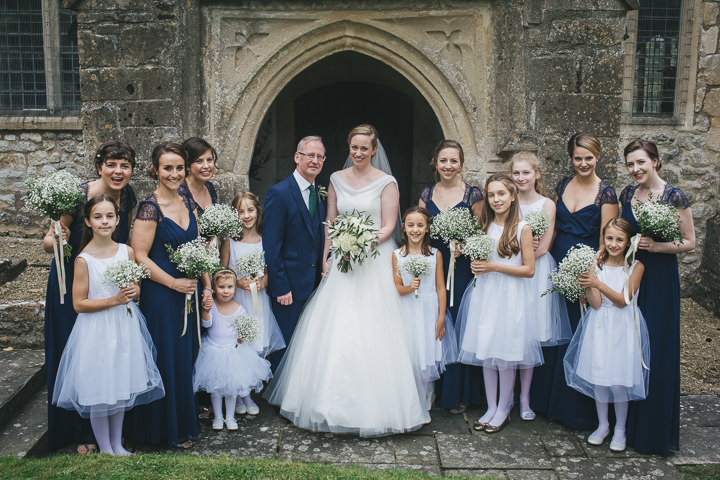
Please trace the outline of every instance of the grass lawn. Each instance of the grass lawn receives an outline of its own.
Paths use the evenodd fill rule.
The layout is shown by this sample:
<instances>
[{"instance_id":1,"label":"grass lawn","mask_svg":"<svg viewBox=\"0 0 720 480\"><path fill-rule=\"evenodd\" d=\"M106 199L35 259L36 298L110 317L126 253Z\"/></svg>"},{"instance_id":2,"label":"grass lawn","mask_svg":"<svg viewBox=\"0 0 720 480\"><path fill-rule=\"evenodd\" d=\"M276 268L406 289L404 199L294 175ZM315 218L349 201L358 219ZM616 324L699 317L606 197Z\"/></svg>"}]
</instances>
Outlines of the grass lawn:
<instances>
[{"instance_id":1,"label":"grass lawn","mask_svg":"<svg viewBox=\"0 0 720 480\"><path fill-rule=\"evenodd\" d=\"M693 465L677 466L681 476L685 480L720 480L720 464L709 464L707 465Z\"/></svg>"},{"instance_id":2,"label":"grass lawn","mask_svg":"<svg viewBox=\"0 0 720 480\"><path fill-rule=\"evenodd\" d=\"M371 470L358 466L338 467L326 464L290 462L277 460L241 460L222 457L218 459L191 455L146 454L128 457L117 457L101 454L87 456L59 455L41 458L31 458L19 459L10 457L0 458L0 479L62 479L73 480L92 479L113 480L140 479L144 480L175 479L189 480L220 479L224 480L245 479L344 479L350 480L365 479L391 480L398 479L427 479L436 478L423 473L399 470Z\"/></svg>"}]
</instances>

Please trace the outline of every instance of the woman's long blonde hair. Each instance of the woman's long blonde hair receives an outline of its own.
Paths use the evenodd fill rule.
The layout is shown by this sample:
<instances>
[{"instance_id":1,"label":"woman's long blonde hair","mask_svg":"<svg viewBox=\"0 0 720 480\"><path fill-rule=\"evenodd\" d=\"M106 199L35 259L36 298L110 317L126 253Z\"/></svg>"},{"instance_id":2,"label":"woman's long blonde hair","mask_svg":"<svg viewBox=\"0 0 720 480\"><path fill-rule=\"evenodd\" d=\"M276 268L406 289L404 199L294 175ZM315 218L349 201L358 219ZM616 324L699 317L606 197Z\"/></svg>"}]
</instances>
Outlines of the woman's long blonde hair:
<instances>
[{"instance_id":1,"label":"woman's long blonde hair","mask_svg":"<svg viewBox=\"0 0 720 480\"><path fill-rule=\"evenodd\" d=\"M536 172L537 176L534 186L534 190L541 195L547 197L546 190L540 166L540 160L534 152L526 151L522 151L514 154L511 158L509 163L510 171L512 172L514 163L523 161L528 163L531 167Z\"/></svg>"}]
</instances>

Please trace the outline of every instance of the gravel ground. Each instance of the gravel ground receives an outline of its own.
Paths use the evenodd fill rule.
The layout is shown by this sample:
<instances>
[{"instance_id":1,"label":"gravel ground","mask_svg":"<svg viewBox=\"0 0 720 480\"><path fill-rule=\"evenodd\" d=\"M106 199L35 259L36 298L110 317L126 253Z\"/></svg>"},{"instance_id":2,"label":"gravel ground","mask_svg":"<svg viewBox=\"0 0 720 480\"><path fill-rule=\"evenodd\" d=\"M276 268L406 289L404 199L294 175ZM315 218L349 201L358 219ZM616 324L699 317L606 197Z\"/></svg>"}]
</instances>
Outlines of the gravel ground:
<instances>
[{"instance_id":1,"label":"gravel ground","mask_svg":"<svg viewBox=\"0 0 720 480\"><path fill-rule=\"evenodd\" d=\"M720 394L720 319L691 299L683 299L681 306L681 390L683 394ZM5 303L22 300L44 300L46 286L52 255L43 251L40 239L28 239L8 237L0 237L0 258L14 257L27 258L29 267L13 282L0 286L0 303Z\"/></svg>"}]
</instances>

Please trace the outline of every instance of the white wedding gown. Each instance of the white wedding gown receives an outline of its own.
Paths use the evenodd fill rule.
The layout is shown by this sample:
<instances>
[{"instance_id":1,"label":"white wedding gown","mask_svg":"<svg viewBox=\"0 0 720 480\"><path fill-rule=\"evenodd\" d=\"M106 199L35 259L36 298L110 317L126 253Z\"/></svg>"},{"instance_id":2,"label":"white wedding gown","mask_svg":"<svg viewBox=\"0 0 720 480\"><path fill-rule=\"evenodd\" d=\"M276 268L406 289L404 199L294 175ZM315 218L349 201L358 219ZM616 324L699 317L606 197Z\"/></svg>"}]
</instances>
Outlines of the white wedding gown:
<instances>
[{"instance_id":1,"label":"white wedding gown","mask_svg":"<svg viewBox=\"0 0 720 480\"><path fill-rule=\"evenodd\" d=\"M357 434L361 436L377 436L412 431L430 421L421 378L413 361L414 348L404 320L401 300L395 288L392 269L393 241L379 245L380 256L368 259L348 273L342 273L333 265L331 271L306 304L285 356L265 394L270 403L278 405L282 414L299 427L310 430ZM377 227L381 226L381 192L389 183L397 183L392 176L385 176L359 190L351 189L336 173L330 179L337 195L337 207L340 214L358 210L370 215Z\"/></svg>"}]
</instances>

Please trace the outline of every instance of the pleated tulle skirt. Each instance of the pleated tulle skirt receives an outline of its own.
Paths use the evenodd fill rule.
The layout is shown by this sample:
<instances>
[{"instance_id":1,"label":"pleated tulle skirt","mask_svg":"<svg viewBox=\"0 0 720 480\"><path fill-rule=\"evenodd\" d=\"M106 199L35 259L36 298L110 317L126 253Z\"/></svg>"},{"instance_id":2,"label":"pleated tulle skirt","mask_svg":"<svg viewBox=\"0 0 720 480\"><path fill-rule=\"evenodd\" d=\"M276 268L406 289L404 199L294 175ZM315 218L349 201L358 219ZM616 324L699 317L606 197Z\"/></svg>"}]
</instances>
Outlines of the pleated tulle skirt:
<instances>
[{"instance_id":1,"label":"pleated tulle skirt","mask_svg":"<svg viewBox=\"0 0 720 480\"><path fill-rule=\"evenodd\" d=\"M498 368L527 367L543 364L541 346L536 337L536 330L528 326L528 319L533 303L529 280L495 272L478 275L475 286L470 282L462 298L457 321L459 354L458 361L465 364Z\"/></svg>"},{"instance_id":2,"label":"pleated tulle skirt","mask_svg":"<svg viewBox=\"0 0 720 480\"><path fill-rule=\"evenodd\" d=\"M165 393L163 383L155 362L156 352L143 316L134 302L127 304L133 315L128 314L125 304L97 312L79 314L60 361L52 403L69 410L76 410L83 418L89 418L92 410L92 415L110 415L127 410L137 405L146 404L163 397Z\"/></svg>"},{"instance_id":3,"label":"pleated tulle skirt","mask_svg":"<svg viewBox=\"0 0 720 480\"><path fill-rule=\"evenodd\" d=\"M535 306L527 317L528 327L535 329L537 338L543 346L553 346L567 344L573 336L569 321L565 299L560 293L554 292L543 295L552 286L549 277L556 264L553 258L549 253L535 260L535 275L528 280L535 302Z\"/></svg>"},{"instance_id":4,"label":"pleated tulle skirt","mask_svg":"<svg viewBox=\"0 0 720 480\"><path fill-rule=\"evenodd\" d=\"M238 395L242 397L249 395L252 391L259 392L263 389L263 382L268 381L272 378L270 363L259 355L249 344L219 345L206 336L202 338L204 352L200 352L196 361L193 376L193 386L195 391L204 391L225 396Z\"/></svg>"},{"instance_id":5,"label":"pleated tulle skirt","mask_svg":"<svg viewBox=\"0 0 720 480\"><path fill-rule=\"evenodd\" d=\"M261 357L266 357L271 353L284 348L286 346L280 329L271 309L270 299L266 289L258 291L258 296L262 306L262 314L260 320L261 328L257 337L250 344ZM235 293L234 298L248 313L253 313L253 306L251 294L238 288Z\"/></svg>"},{"instance_id":6,"label":"pleated tulle skirt","mask_svg":"<svg viewBox=\"0 0 720 480\"><path fill-rule=\"evenodd\" d=\"M335 266L306 304L285 356L265 394L270 403L278 405L282 414L301 429L357 434L361 436L378 436L415 430L430 421L422 378L415 363L414 334L408 331L400 299L394 286L391 259L393 245L380 245L380 255L347 273L339 272Z\"/></svg>"},{"instance_id":7,"label":"pleated tulle skirt","mask_svg":"<svg viewBox=\"0 0 720 480\"><path fill-rule=\"evenodd\" d=\"M632 307L620 309L614 306L603 306L599 310L589 308L582 318L564 357L565 378L568 385L576 390L601 402L621 402L645 399L648 391L649 371L645 366L650 366L650 352L647 326L640 310L636 308L636 318L633 318Z\"/></svg>"}]
</instances>

